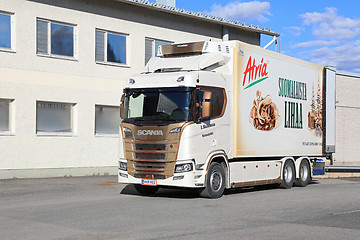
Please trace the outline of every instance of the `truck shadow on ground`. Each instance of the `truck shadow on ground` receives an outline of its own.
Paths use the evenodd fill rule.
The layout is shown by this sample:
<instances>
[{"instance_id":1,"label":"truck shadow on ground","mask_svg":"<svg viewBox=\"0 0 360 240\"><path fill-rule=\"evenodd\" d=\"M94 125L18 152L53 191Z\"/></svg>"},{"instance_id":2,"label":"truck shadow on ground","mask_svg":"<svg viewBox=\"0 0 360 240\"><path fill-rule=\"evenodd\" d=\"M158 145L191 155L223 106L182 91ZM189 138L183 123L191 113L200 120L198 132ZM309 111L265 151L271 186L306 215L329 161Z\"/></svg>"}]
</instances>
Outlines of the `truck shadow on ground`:
<instances>
[{"instance_id":1,"label":"truck shadow on ground","mask_svg":"<svg viewBox=\"0 0 360 240\"><path fill-rule=\"evenodd\" d=\"M154 194L145 195L138 193L134 186L135 185L128 185L124 188L123 188L120 194L125 195L130 195L150 197L172 198L181 199L190 199L199 198L199 195L197 191L193 189L183 188L167 188L162 187Z\"/></svg>"},{"instance_id":2,"label":"truck shadow on ground","mask_svg":"<svg viewBox=\"0 0 360 240\"><path fill-rule=\"evenodd\" d=\"M256 192L272 190L279 189L279 190L283 190L280 186L280 184L269 184L265 185L262 185L247 187L236 188L230 189L225 190L224 195L228 195L245 193ZM317 180L313 180L313 181L309 183L309 185L318 184L318 182ZM296 188L296 186L293 186L293 188Z\"/></svg>"},{"instance_id":3,"label":"truck shadow on ground","mask_svg":"<svg viewBox=\"0 0 360 240\"><path fill-rule=\"evenodd\" d=\"M149 197L171 198L176 199L192 199L201 198L197 190L193 189L183 188L171 188L163 187L158 190L155 194L144 195L137 192L133 185L127 185L119 194L125 195L129 195ZM224 193L225 196L232 195L248 193L255 192L259 192L277 189L281 189L279 184L270 184L268 185L263 185L248 187L237 188L231 189L226 189ZM319 184L318 180L314 180L308 184L310 185Z\"/></svg>"}]
</instances>

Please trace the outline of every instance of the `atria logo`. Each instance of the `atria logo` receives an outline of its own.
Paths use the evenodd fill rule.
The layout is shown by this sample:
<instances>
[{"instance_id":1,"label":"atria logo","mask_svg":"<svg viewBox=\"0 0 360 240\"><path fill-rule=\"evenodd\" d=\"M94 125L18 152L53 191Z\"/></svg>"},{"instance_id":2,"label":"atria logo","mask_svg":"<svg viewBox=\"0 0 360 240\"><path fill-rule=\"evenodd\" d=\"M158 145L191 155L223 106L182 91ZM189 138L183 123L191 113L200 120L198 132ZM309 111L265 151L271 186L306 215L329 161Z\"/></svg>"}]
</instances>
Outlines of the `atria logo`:
<instances>
[{"instance_id":1,"label":"atria logo","mask_svg":"<svg viewBox=\"0 0 360 240\"><path fill-rule=\"evenodd\" d=\"M256 64L255 58L253 58L250 56L248 60L246 68L243 74L244 75L243 82L243 86L247 85L244 89L244 90L268 78L268 74L267 69L268 63L264 62L264 58L262 58L260 64Z\"/></svg>"}]
</instances>

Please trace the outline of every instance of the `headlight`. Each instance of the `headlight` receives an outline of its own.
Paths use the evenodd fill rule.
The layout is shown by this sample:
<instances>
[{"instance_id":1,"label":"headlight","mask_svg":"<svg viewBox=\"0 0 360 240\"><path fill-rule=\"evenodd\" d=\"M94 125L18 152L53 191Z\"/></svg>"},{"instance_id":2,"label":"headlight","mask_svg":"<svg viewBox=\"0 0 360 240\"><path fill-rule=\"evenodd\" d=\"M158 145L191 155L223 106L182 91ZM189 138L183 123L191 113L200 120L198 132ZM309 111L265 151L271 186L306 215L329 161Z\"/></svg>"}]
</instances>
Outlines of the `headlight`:
<instances>
[{"instance_id":1,"label":"headlight","mask_svg":"<svg viewBox=\"0 0 360 240\"><path fill-rule=\"evenodd\" d=\"M120 162L119 160L119 168L118 166L119 170L127 171L127 163L125 162Z\"/></svg>"},{"instance_id":2,"label":"headlight","mask_svg":"<svg viewBox=\"0 0 360 240\"><path fill-rule=\"evenodd\" d=\"M180 133L182 128L180 127L176 128L175 128L171 130L170 129L170 133Z\"/></svg>"},{"instance_id":3,"label":"headlight","mask_svg":"<svg viewBox=\"0 0 360 240\"><path fill-rule=\"evenodd\" d=\"M127 138L133 138L133 135L131 129L124 127L123 126L123 131L126 139Z\"/></svg>"},{"instance_id":4,"label":"headlight","mask_svg":"<svg viewBox=\"0 0 360 240\"><path fill-rule=\"evenodd\" d=\"M193 170L193 164L191 163L187 163L183 164L179 164L175 165L175 171L173 172L178 173L189 172Z\"/></svg>"}]
</instances>

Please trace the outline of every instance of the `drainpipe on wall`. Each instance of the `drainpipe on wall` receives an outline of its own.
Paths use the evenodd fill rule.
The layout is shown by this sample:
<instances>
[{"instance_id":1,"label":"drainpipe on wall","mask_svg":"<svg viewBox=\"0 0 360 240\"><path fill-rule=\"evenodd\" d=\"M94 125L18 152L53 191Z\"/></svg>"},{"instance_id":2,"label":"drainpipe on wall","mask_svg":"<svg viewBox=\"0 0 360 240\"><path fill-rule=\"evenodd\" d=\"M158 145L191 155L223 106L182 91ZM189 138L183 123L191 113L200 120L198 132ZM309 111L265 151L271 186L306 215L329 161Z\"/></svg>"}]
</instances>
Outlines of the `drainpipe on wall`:
<instances>
[{"instance_id":1,"label":"drainpipe on wall","mask_svg":"<svg viewBox=\"0 0 360 240\"><path fill-rule=\"evenodd\" d=\"M229 30L227 26L223 26L222 31L223 31L222 36L223 34L222 39L224 41L229 41Z\"/></svg>"}]
</instances>

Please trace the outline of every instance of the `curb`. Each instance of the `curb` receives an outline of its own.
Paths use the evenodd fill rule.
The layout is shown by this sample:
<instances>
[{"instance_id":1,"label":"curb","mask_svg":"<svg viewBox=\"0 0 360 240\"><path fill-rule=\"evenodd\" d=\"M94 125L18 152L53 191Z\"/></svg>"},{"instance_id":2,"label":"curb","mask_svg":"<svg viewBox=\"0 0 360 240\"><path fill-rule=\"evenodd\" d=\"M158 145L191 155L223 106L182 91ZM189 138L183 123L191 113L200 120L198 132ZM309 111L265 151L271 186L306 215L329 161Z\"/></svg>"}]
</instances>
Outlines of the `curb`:
<instances>
[{"instance_id":1,"label":"curb","mask_svg":"<svg viewBox=\"0 0 360 240\"><path fill-rule=\"evenodd\" d=\"M343 178L347 178L360 177L360 173L332 173L328 172L330 173L325 173L325 175L318 175L312 177L315 179L326 179Z\"/></svg>"}]
</instances>

